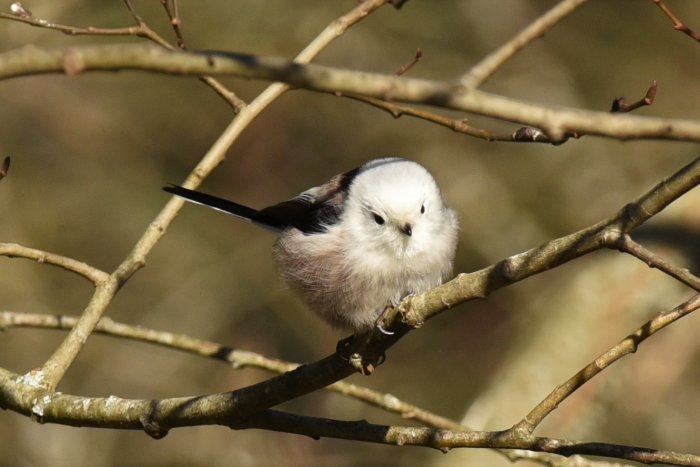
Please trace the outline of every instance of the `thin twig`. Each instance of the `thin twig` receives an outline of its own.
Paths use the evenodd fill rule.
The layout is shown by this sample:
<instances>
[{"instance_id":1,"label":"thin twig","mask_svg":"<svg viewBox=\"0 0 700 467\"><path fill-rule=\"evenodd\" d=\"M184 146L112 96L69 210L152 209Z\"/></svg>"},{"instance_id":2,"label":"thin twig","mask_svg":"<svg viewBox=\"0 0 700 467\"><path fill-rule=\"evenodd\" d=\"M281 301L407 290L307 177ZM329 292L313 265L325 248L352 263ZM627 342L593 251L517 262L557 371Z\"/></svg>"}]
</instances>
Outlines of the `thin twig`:
<instances>
[{"instance_id":1,"label":"thin twig","mask_svg":"<svg viewBox=\"0 0 700 467\"><path fill-rule=\"evenodd\" d=\"M374 97L370 97L359 94L336 92L328 93L339 97L343 97L364 103L385 111L397 119L403 116L408 116L428 121L460 133L488 141L514 142L512 135L498 135L491 133L486 130L470 126L464 118L456 119L425 110L409 106L398 104ZM400 76L404 74L419 62L423 56L422 50L418 48L412 61L401 66L395 76Z\"/></svg>"},{"instance_id":2,"label":"thin twig","mask_svg":"<svg viewBox=\"0 0 700 467\"><path fill-rule=\"evenodd\" d=\"M147 23L145 21L136 10L134 6L133 5L131 0L124 0L126 8L131 15L135 22L140 26L144 25Z\"/></svg>"},{"instance_id":3,"label":"thin twig","mask_svg":"<svg viewBox=\"0 0 700 467\"><path fill-rule=\"evenodd\" d=\"M10 258L24 258L34 260L40 263L49 264L77 274L89 280L96 286L107 280L109 274L83 262L67 257L37 249L27 247L14 243L0 243L0 256L4 256Z\"/></svg>"},{"instance_id":4,"label":"thin twig","mask_svg":"<svg viewBox=\"0 0 700 467\"><path fill-rule=\"evenodd\" d=\"M631 104L627 103L624 97L620 97L613 100L610 111L612 113L619 113L629 112L644 106L652 105L655 99L657 88L657 83L655 79L648 89L644 97Z\"/></svg>"},{"instance_id":5,"label":"thin twig","mask_svg":"<svg viewBox=\"0 0 700 467\"><path fill-rule=\"evenodd\" d=\"M687 35L696 41L700 43L700 33L695 32L692 30L670 10L663 0L652 0L664 13L673 23L673 28Z\"/></svg>"},{"instance_id":6,"label":"thin twig","mask_svg":"<svg viewBox=\"0 0 700 467\"><path fill-rule=\"evenodd\" d=\"M461 133L487 141L515 142L512 135L504 134L495 134L483 129L471 126L467 122L465 118L452 118L422 109L418 108L386 101L381 99L354 94L348 94L336 92L330 94L362 102L387 112L393 117L398 119L404 116L412 117L427 121L444 127L459 133Z\"/></svg>"},{"instance_id":7,"label":"thin twig","mask_svg":"<svg viewBox=\"0 0 700 467\"><path fill-rule=\"evenodd\" d=\"M682 268L675 265L647 249L642 245L634 241L629 235L626 234L621 236L614 244L614 248L638 258L649 266L657 269L665 273L697 291L700 292L700 278L692 273L686 268Z\"/></svg>"},{"instance_id":8,"label":"thin twig","mask_svg":"<svg viewBox=\"0 0 700 467\"><path fill-rule=\"evenodd\" d=\"M579 131L573 131L566 133L560 141L550 141L549 137L540 129L533 127L521 127L512 134L512 141L519 142L535 142L561 144L572 138L578 139L587 133ZM612 113L627 113L635 110L641 107L652 105L655 99L657 88L657 82L654 80L648 89L644 97L631 104L627 103L624 97L614 99L609 112Z\"/></svg>"},{"instance_id":9,"label":"thin twig","mask_svg":"<svg viewBox=\"0 0 700 467\"><path fill-rule=\"evenodd\" d=\"M168 50L175 49L170 43L152 29L148 25L135 9L130 0L125 0L126 7L136 23L136 26L116 28L77 27L47 21L30 15L19 16L0 13L0 18L22 22L30 26L59 31L69 35L116 36L132 36L145 38ZM198 78L210 87L229 103L236 113L247 104L215 78L202 74Z\"/></svg>"},{"instance_id":10,"label":"thin twig","mask_svg":"<svg viewBox=\"0 0 700 467\"><path fill-rule=\"evenodd\" d=\"M404 74L416 65L423 57L423 53L421 49L417 47L414 57L411 62L404 64L400 68L396 73L397 76L400 76Z\"/></svg>"},{"instance_id":11,"label":"thin twig","mask_svg":"<svg viewBox=\"0 0 700 467\"><path fill-rule=\"evenodd\" d=\"M197 77L211 88L225 100L232 108L235 114L239 113L246 105L246 102L239 97L216 78L204 74ZM152 30L136 10L131 1L132 0L124 0L126 7L140 28L146 33L148 38L152 40L167 49L173 49L172 45ZM176 36L178 40L178 46L182 39L182 45L181 49L184 49L184 41L181 36L177 35L180 30L178 15L178 25L176 31ZM172 16L169 16L172 24Z\"/></svg>"},{"instance_id":12,"label":"thin twig","mask_svg":"<svg viewBox=\"0 0 700 467\"><path fill-rule=\"evenodd\" d=\"M504 64L510 58L534 40L542 36L547 31L586 2L588 0L562 0L539 18L531 23L514 37L483 59L460 78L461 84L470 90L476 88L484 82Z\"/></svg>"},{"instance_id":13,"label":"thin twig","mask_svg":"<svg viewBox=\"0 0 700 467\"><path fill-rule=\"evenodd\" d=\"M523 430L531 434L537 426L568 397L587 382L623 357L635 352L640 344L649 337L667 326L700 308L700 294L696 294L688 300L671 310L659 312L656 316L647 322L607 351L599 356L564 383L556 388L541 402L534 408L518 423L512 429L517 431Z\"/></svg>"},{"instance_id":14,"label":"thin twig","mask_svg":"<svg viewBox=\"0 0 700 467\"><path fill-rule=\"evenodd\" d=\"M334 91L334 95L362 102L387 112L395 118L399 118L405 115L428 121L460 133L488 141L511 142L521 143L528 142L551 144L552 143L543 131L533 127L522 127L510 134L496 134L480 128L474 127L468 124L466 119L452 118L429 111L395 103L372 97L354 94L346 94ZM627 104L622 96L614 100L612 112L630 112L640 107L653 104L656 91L656 81L654 81L643 98L632 104ZM565 138L579 138L583 134L571 133Z\"/></svg>"},{"instance_id":15,"label":"thin twig","mask_svg":"<svg viewBox=\"0 0 700 467\"><path fill-rule=\"evenodd\" d=\"M161 4L164 8L169 19L170 25L172 26L176 39L178 48L182 49L186 48L181 26L182 24L181 19L179 15L178 6L177 0L161 0Z\"/></svg>"},{"instance_id":16,"label":"thin twig","mask_svg":"<svg viewBox=\"0 0 700 467\"><path fill-rule=\"evenodd\" d=\"M127 36L147 37L152 40L154 39L147 36L147 33L138 26L118 28L78 27L51 22L31 16L21 16L0 12L0 18L23 23L30 26L59 31L68 35L88 35Z\"/></svg>"}]
</instances>

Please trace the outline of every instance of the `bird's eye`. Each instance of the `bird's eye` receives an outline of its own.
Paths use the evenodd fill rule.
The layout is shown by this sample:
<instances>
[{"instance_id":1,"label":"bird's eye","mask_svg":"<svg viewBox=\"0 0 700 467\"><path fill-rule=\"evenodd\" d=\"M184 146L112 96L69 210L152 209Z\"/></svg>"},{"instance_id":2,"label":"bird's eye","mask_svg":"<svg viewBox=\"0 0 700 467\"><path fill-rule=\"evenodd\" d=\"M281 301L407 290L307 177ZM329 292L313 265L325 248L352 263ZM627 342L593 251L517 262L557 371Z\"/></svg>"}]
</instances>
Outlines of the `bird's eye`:
<instances>
[{"instance_id":1,"label":"bird's eye","mask_svg":"<svg viewBox=\"0 0 700 467\"><path fill-rule=\"evenodd\" d=\"M425 211L425 206L423 205L421 205L420 213L423 214Z\"/></svg>"},{"instance_id":2,"label":"bird's eye","mask_svg":"<svg viewBox=\"0 0 700 467\"><path fill-rule=\"evenodd\" d=\"M384 218L379 215L375 213L372 213L374 219L377 224L380 225L384 224L385 221Z\"/></svg>"}]
</instances>

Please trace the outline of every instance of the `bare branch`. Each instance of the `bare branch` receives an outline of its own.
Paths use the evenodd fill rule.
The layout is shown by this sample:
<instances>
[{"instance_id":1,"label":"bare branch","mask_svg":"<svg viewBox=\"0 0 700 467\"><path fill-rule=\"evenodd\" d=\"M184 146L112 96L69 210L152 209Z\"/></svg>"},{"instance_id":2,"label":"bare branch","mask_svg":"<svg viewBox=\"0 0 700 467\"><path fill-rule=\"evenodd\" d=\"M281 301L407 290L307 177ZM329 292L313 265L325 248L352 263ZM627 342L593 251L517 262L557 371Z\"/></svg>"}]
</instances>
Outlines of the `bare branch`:
<instances>
[{"instance_id":1,"label":"bare branch","mask_svg":"<svg viewBox=\"0 0 700 467\"><path fill-rule=\"evenodd\" d=\"M687 454L603 443L594 443L537 437L512 430L503 432L438 430L440 429L375 425L365 422L347 422L288 414L269 410L240 417L236 415L237 392L206 396L151 400L124 399L113 396L106 398L88 398L59 393L48 393L36 382L33 373L21 376L0 368L0 406L30 416L41 423L57 423L73 426L142 430L154 438L163 438L171 428L216 424L238 429L261 428L318 437L348 439L396 445L409 445L431 447L445 451L461 447L485 447L505 449L525 449L564 455L580 454L601 455L650 463L664 463L672 465L700 465L700 457Z\"/></svg>"},{"instance_id":2,"label":"bare branch","mask_svg":"<svg viewBox=\"0 0 700 467\"><path fill-rule=\"evenodd\" d=\"M700 308L700 294L696 294L688 300L671 310L659 312L655 317L647 322L606 352L602 354L573 376L567 381L553 390L548 396L517 424L512 429L517 430L524 430L531 434L544 419L548 415L558 407L560 403L572 394L580 387L598 374L623 357L636 351L639 345L650 336L674 322Z\"/></svg>"},{"instance_id":3,"label":"bare branch","mask_svg":"<svg viewBox=\"0 0 700 467\"><path fill-rule=\"evenodd\" d=\"M52 253L27 247L13 243L0 243L0 256L5 256L9 258L23 258L35 260L35 261L56 266L79 275L89 280L96 286L106 281L108 277L107 273L85 263L77 260Z\"/></svg>"},{"instance_id":4,"label":"bare branch","mask_svg":"<svg viewBox=\"0 0 700 467\"><path fill-rule=\"evenodd\" d=\"M315 418L289 414L283 412L268 410L252 417L244 422L232 425L233 429L248 428L257 428L302 434L316 439L324 437L355 440L401 446L418 446L431 447L446 452L452 449L463 447L489 447L503 449L524 449L568 456L580 454L622 459L651 464L655 463L684 466L700 466L700 456L646 448L598 442L586 442L540 437L512 432L464 431L438 430L430 428L421 428L377 425L361 421L341 421Z\"/></svg>"},{"instance_id":5,"label":"bare branch","mask_svg":"<svg viewBox=\"0 0 700 467\"><path fill-rule=\"evenodd\" d=\"M700 141L700 122L692 120L639 117L629 114L616 114L538 105L465 88L450 81L437 81L355 71L289 61L284 59L218 52L196 53L192 52L160 50L140 45L116 45L78 46L55 49L27 47L0 54L0 79L45 73L77 73L101 70L145 70L174 74L201 75L228 75L285 82L298 87L320 91L360 94L381 99L419 103L469 112L540 128L554 144L563 141L573 133L614 137L620 139L666 139L692 141Z\"/></svg>"},{"instance_id":6,"label":"bare branch","mask_svg":"<svg viewBox=\"0 0 700 467\"><path fill-rule=\"evenodd\" d=\"M559 141L551 141L543 131L537 128L528 126L517 129L512 135L512 141L517 142L535 142L552 144L561 144L565 142L570 138L578 139L586 134L582 132L572 132L564 135L563 139ZM647 106L652 104L655 98L657 87L656 81L653 81L643 98L631 104L627 103L624 97L620 97L613 100L610 111L612 113L623 113L630 112L643 106Z\"/></svg>"},{"instance_id":7,"label":"bare branch","mask_svg":"<svg viewBox=\"0 0 700 467\"><path fill-rule=\"evenodd\" d=\"M423 57L423 53L421 49L417 47L415 55L412 61L401 66L399 70L396 73L397 76L400 76L404 74L416 65Z\"/></svg>"},{"instance_id":8,"label":"bare branch","mask_svg":"<svg viewBox=\"0 0 700 467\"><path fill-rule=\"evenodd\" d=\"M393 117L397 119L406 116L412 117L427 121L444 127L456 132L461 133L487 141L514 142L518 141L511 135L503 134L495 134L483 129L474 127L468 124L466 119L456 119L418 108L389 102L376 98L353 94L345 94L337 92L332 94L337 96L359 101L385 111Z\"/></svg>"},{"instance_id":9,"label":"bare branch","mask_svg":"<svg viewBox=\"0 0 700 467\"><path fill-rule=\"evenodd\" d=\"M697 42L700 42L700 33L694 32L670 10L663 0L652 0L664 13L673 23L673 28L687 35Z\"/></svg>"},{"instance_id":10,"label":"bare branch","mask_svg":"<svg viewBox=\"0 0 700 467\"><path fill-rule=\"evenodd\" d=\"M659 255L655 254L633 240L630 235L623 235L615 242L614 247L620 251L627 253L639 259L644 262L649 266L659 270L678 280L698 292L700 292L700 278L691 273L688 269L679 267L672 264Z\"/></svg>"},{"instance_id":11,"label":"bare branch","mask_svg":"<svg viewBox=\"0 0 700 467\"><path fill-rule=\"evenodd\" d=\"M629 112L641 107L652 105L655 99L657 88L657 83L655 79L648 89L644 97L641 99L631 104L627 103L624 97L620 97L613 100L610 111L611 113L624 112Z\"/></svg>"},{"instance_id":12,"label":"bare branch","mask_svg":"<svg viewBox=\"0 0 700 467\"><path fill-rule=\"evenodd\" d=\"M154 344L226 362L236 370L248 367L257 368L279 374L291 371L297 368L299 364L266 357L257 353L228 347L220 344L183 335L115 322L109 318L103 316L94 328L96 333ZM323 389L332 391L399 415L403 418L414 420L433 427L457 430L465 429L458 423L401 400L391 394L381 393L359 385L339 381ZM53 314L40 314L0 311L0 330L17 327L70 330L78 322L77 317Z\"/></svg>"},{"instance_id":13,"label":"bare branch","mask_svg":"<svg viewBox=\"0 0 700 467\"><path fill-rule=\"evenodd\" d=\"M280 374L296 369L299 364L266 357L254 352L228 347L220 344L183 335L115 322L104 316L96 325L95 332L111 336L125 338L178 350L204 357L224 361L236 369L252 367ZM454 421L404 401L391 394L379 392L363 386L342 381L338 381L323 388L360 401L391 413L395 413L405 419L412 420L436 428L459 431L467 430L468 428ZM52 314L40 314L0 311L0 331L13 327L21 327L70 330L77 322L77 317ZM555 465L547 454L518 450L496 450L501 454L513 461L526 457L546 465Z\"/></svg>"},{"instance_id":14,"label":"bare branch","mask_svg":"<svg viewBox=\"0 0 700 467\"><path fill-rule=\"evenodd\" d=\"M177 0L161 0L161 3L165 10L176 37L177 47L181 49L185 49L186 48L181 26L182 23L180 18Z\"/></svg>"},{"instance_id":15,"label":"bare branch","mask_svg":"<svg viewBox=\"0 0 700 467\"><path fill-rule=\"evenodd\" d=\"M588 0L562 0L538 19L529 24L526 28L496 50L487 56L460 78L461 83L468 89L475 89L484 82L504 64L510 58L533 41L539 37L586 2Z\"/></svg>"},{"instance_id":16,"label":"bare branch","mask_svg":"<svg viewBox=\"0 0 700 467\"><path fill-rule=\"evenodd\" d=\"M138 14L130 0L125 0L126 8L134 19L136 26L121 28L114 28L78 27L60 24L37 18L30 14L12 16L5 13L0 13L0 18L8 19L22 22L31 26L55 30L71 35L117 36L133 36L145 38L167 49L174 49L171 44L148 26L144 19ZM209 86L229 103L237 113L246 104L238 96L224 86L221 82L210 76L202 75L198 78Z\"/></svg>"},{"instance_id":17,"label":"bare branch","mask_svg":"<svg viewBox=\"0 0 700 467\"><path fill-rule=\"evenodd\" d=\"M131 15L134 20L140 27L144 27L146 24L145 20L144 20L136 10L131 0L124 0L125 5L128 11Z\"/></svg>"}]
</instances>

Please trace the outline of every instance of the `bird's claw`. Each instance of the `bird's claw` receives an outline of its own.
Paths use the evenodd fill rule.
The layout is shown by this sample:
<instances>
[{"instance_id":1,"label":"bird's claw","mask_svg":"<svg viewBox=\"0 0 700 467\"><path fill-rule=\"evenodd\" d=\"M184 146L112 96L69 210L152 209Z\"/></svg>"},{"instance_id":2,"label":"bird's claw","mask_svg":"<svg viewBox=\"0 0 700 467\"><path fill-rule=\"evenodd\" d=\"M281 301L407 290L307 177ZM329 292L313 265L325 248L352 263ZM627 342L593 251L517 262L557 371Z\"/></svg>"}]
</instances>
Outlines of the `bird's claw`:
<instances>
[{"instance_id":1,"label":"bird's claw","mask_svg":"<svg viewBox=\"0 0 700 467\"><path fill-rule=\"evenodd\" d=\"M372 359L367 358L354 350L358 341L358 336L352 335L338 341L336 348L336 352L338 356L348 363L357 371L364 375L369 375L380 365L386 361L386 355L384 351L378 356Z\"/></svg>"}]
</instances>

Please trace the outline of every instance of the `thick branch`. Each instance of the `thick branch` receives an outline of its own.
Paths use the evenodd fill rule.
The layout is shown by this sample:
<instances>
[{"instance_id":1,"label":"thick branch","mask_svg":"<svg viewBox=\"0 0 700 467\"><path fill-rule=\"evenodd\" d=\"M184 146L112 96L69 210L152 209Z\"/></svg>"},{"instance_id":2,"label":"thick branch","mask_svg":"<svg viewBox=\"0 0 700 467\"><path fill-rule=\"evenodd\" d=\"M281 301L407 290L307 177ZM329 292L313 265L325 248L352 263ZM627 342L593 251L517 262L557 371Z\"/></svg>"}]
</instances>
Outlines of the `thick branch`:
<instances>
[{"instance_id":1,"label":"thick branch","mask_svg":"<svg viewBox=\"0 0 700 467\"><path fill-rule=\"evenodd\" d=\"M453 81L436 81L341 69L311 64L303 65L279 58L220 52L192 52L164 50L147 46L121 45L78 46L50 49L28 46L0 54L0 79L47 73L64 73L70 75L91 71L137 70L189 75L225 75L284 82L297 87L327 92L353 93L388 100L418 103L464 111L518 123L542 129L551 142L561 142L571 133L582 133L623 139L644 138L700 141L700 122L680 119L667 119L615 114L533 104L466 88Z\"/></svg>"},{"instance_id":2,"label":"thick branch","mask_svg":"<svg viewBox=\"0 0 700 467\"><path fill-rule=\"evenodd\" d=\"M300 364L265 357L257 353L228 347L220 344L183 335L115 322L108 318L103 317L96 326L95 332L111 336L125 338L187 352L200 356L224 361L236 369L251 367L257 368L280 374L296 369ZM402 400L391 394L379 392L366 387L341 381L337 381L324 389L361 401L381 409L434 428L459 431L467 430L468 428L454 421ZM71 316L0 311L0 331L13 327L22 327L71 330L78 320ZM545 453L538 453L522 450L497 450L500 454L513 461L525 458L538 461L545 465L554 465L552 458Z\"/></svg>"},{"instance_id":3,"label":"thick branch","mask_svg":"<svg viewBox=\"0 0 700 467\"><path fill-rule=\"evenodd\" d=\"M262 369L279 374L294 370L299 364L266 357L254 352L232 348L214 342L198 339L190 336L125 324L103 317L97 324L94 331L103 334L157 345L227 362L235 369L250 367ZM433 427L459 430L464 428L456 422L427 411L419 407L401 400L391 394L381 393L365 387L340 381L324 388L326 389L359 400L384 410L395 413L406 419L414 420ZM0 330L17 327L70 330L79 321L73 316L50 314L41 314L0 311Z\"/></svg>"},{"instance_id":4,"label":"thick branch","mask_svg":"<svg viewBox=\"0 0 700 467\"><path fill-rule=\"evenodd\" d=\"M158 401L121 399L113 396L106 398L87 398L58 393L47 394L33 383L33 374L21 376L0 368L0 405L32 417L41 423L49 422L75 426L144 430L154 438L166 436L168 428L209 424L223 425L238 429L259 428L302 434L314 437L328 437L366 441L386 444L423 446L446 450L462 447L487 447L505 449L526 449L566 455L579 454L600 455L649 463L665 463L673 465L700 465L700 457L686 454L602 443L588 443L537 437L512 431L506 432L459 431L375 425L364 422L347 422L294 415L268 410L242 420L230 417L226 407L234 402L223 395L167 399Z\"/></svg>"}]
</instances>

